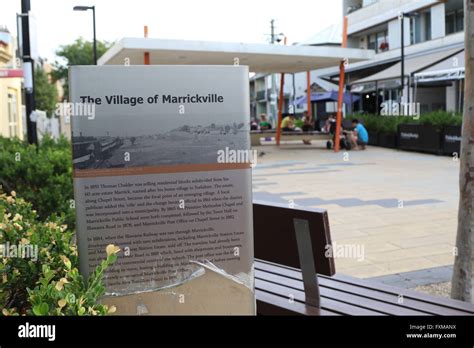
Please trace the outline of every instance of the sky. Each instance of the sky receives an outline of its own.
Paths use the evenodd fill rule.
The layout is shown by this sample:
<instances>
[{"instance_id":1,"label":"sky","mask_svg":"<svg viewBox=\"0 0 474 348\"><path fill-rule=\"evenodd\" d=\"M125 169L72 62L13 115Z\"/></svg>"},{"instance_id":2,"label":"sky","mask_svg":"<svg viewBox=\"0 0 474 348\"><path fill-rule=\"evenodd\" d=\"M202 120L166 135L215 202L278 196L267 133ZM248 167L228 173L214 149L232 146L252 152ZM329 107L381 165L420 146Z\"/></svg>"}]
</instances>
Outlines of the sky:
<instances>
[{"instance_id":1,"label":"sky","mask_svg":"<svg viewBox=\"0 0 474 348\"><path fill-rule=\"evenodd\" d=\"M88 40L92 40L92 11L76 12L71 9L77 5L96 6L97 39L113 42L124 37L143 37L143 26L147 26L150 38L258 43L268 42L270 30L270 20L275 19L276 33L284 33L288 40L288 44L304 41L328 26L342 22L342 0L213 0L37 0L31 0L31 7L36 19L38 52L40 56L51 62L57 60L55 53L59 46L71 43L77 38L81 36ZM1 0L0 25L5 25L16 36L16 14L21 12L21 0Z\"/></svg>"}]
</instances>

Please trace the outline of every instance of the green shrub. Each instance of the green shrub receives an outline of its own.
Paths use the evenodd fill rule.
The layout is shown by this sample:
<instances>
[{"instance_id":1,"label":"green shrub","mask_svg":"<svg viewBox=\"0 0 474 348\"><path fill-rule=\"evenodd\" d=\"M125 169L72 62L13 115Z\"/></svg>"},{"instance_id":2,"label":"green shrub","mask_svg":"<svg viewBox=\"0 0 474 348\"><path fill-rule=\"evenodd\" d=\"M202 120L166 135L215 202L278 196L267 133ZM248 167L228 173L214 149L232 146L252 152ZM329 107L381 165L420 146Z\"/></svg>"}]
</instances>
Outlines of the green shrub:
<instances>
[{"instance_id":1,"label":"green shrub","mask_svg":"<svg viewBox=\"0 0 474 348\"><path fill-rule=\"evenodd\" d=\"M402 117L388 116L379 116L382 117L381 125L379 127L379 132L385 134L389 135L393 135L397 134L398 130L398 125L406 121L406 118Z\"/></svg>"},{"instance_id":2,"label":"green shrub","mask_svg":"<svg viewBox=\"0 0 474 348\"><path fill-rule=\"evenodd\" d=\"M458 113L447 112L443 111L437 111L429 113L425 114L422 114L420 118L417 123L426 125L430 125L434 126L437 130L442 130L443 127L448 126L462 126L462 115Z\"/></svg>"},{"instance_id":3,"label":"green shrub","mask_svg":"<svg viewBox=\"0 0 474 348\"><path fill-rule=\"evenodd\" d=\"M447 112L443 111L437 111L423 114L417 119L412 117L402 116L385 116L368 114L356 115L354 117L359 119L370 133L381 133L393 135L397 133L398 125L403 124L416 124L431 125L440 130L446 126L462 126L462 115L458 113Z\"/></svg>"},{"instance_id":4,"label":"green shrub","mask_svg":"<svg viewBox=\"0 0 474 348\"><path fill-rule=\"evenodd\" d=\"M370 133L381 133L391 135L397 134L398 125L403 121L403 117L387 116L372 115L368 114L358 115L354 117L360 120Z\"/></svg>"},{"instance_id":5,"label":"green shrub","mask_svg":"<svg viewBox=\"0 0 474 348\"><path fill-rule=\"evenodd\" d=\"M5 194L0 194L0 242L3 262L0 263L0 306L2 315L102 315L115 311L114 307L108 307L97 302L104 293L103 276L104 270L116 260L118 248L110 244L107 248L107 258L97 268L86 283L78 271L78 259L77 248L74 242L74 233L66 228L61 218L54 217L46 221L40 221L32 206L21 198L17 198L14 191L10 197ZM25 251L29 247L29 252L24 252L20 256L19 245ZM12 253L17 249L17 255Z\"/></svg>"},{"instance_id":6,"label":"green shrub","mask_svg":"<svg viewBox=\"0 0 474 348\"><path fill-rule=\"evenodd\" d=\"M379 127L377 117L373 116L374 115L362 114L364 115L350 116L349 115L349 119L356 118L361 122L362 122L365 127L369 132L374 133L378 132Z\"/></svg>"},{"instance_id":7,"label":"green shrub","mask_svg":"<svg viewBox=\"0 0 474 348\"><path fill-rule=\"evenodd\" d=\"M16 139L8 139L0 137L0 184L6 192L16 191L22 198L31 203L41 219L45 220L52 215L64 215L65 222L72 230L75 226L75 216L73 198L72 165L71 145L65 137L55 141L50 138L44 138L41 144L37 147Z\"/></svg>"}]
</instances>

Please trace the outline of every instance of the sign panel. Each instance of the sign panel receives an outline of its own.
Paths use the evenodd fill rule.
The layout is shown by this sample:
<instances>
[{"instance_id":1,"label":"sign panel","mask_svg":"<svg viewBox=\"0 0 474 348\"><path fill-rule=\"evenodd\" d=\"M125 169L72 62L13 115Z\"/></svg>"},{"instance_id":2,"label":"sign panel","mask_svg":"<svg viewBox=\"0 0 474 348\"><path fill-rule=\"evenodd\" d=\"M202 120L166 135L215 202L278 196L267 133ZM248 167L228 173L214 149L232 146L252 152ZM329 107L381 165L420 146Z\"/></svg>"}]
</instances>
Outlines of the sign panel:
<instances>
[{"instance_id":1,"label":"sign panel","mask_svg":"<svg viewBox=\"0 0 474 348\"><path fill-rule=\"evenodd\" d=\"M250 151L248 71L246 67L224 66L76 66L70 68L70 102L65 107L71 113L75 194L77 217L77 231L81 272L87 276L104 257L107 244L115 244L121 248L117 262L106 274L107 302L116 305L119 314L254 314L252 201L251 194L251 164L254 159Z\"/></svg>"},{"instance_id":2,"label":"sign panel","mask_svg":"<svg viewBox=\"0 0 474 348\"><path fill-rule=\"evenodd\" d=\"M17 69L0 69L0 78L22 78L23 76L23 70Z\"/></svg>"}]
</instances>

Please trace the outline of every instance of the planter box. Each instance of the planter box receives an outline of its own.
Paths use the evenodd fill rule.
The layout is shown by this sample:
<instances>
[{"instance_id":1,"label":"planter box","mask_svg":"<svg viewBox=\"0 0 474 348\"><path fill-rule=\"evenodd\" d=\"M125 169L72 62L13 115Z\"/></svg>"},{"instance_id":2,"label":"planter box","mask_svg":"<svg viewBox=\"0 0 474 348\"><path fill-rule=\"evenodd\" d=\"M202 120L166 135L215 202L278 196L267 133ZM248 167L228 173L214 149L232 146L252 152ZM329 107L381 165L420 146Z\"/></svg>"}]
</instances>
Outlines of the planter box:
<instances>
[{"instance_id":1,"label":"planter box","mask_svg":"<svg viewBox=\"0 0 474 348\"><path fill-rule=\"evenodd\" d=\"M387 148L397 148L397 135L395 134L378 133L378 146L384 147Z\"/></svg>"},{"instance_id":2,"label":"planter box","mask_svg":"<svg viewBox=\"0 0 474 348\"><path fill-rule=\"evenodd\" d=\"M370 132L368 132L369 136L369 140L368 144L371 145L376 146L380 145L378 143L378 133Z\"/></svg>"},{"instance_id":3,"label":"planter box","mask_svg":"<svg viewBox=\"0 0 474 348\"><path fill-rule=\"evenodd\" d=\"M437 154L441 154L442 152L441 132L431 125L423 125L401 124L398 129L398 148L405 150L412 150Z\"/></svg>"},{"instance_id":4,"label":"planter box","mask_svg":"<svg viewBox=\"0 0 474 348\"><path fill-rule=\"evenodd\" d=\"M443 153L447 155L451 156L455 153L460 154L461 140L461 126L446 126L443 130L442 145Z\"/></svg>"}]
</instances>

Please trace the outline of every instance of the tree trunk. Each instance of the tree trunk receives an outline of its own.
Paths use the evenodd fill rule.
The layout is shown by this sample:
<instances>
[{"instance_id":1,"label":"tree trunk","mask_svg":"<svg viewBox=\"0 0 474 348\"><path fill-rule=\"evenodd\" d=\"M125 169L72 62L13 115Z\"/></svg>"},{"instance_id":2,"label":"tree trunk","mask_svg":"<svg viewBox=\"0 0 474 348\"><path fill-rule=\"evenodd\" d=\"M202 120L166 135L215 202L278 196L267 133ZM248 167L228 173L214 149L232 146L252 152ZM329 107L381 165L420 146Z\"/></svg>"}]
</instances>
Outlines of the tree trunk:
<instances>
[{"instance_id":1,"label":"tree trunk","mask_svg":"<svg viewBox=\"0 0 474 348\"><path fill-rule=\"evenodd\" d=\"M473 198L474 166L474 97L472 85L472 80L474 57L474 0L464 0L465 44L465 53L466 57L465 70L465 79L464 108L460 162L460 194L458 218L458 226L456 244L456 253L452 283L452 298L468 302L473 302L474 262L474 233Z\"/></svg>"}]
</instances>

